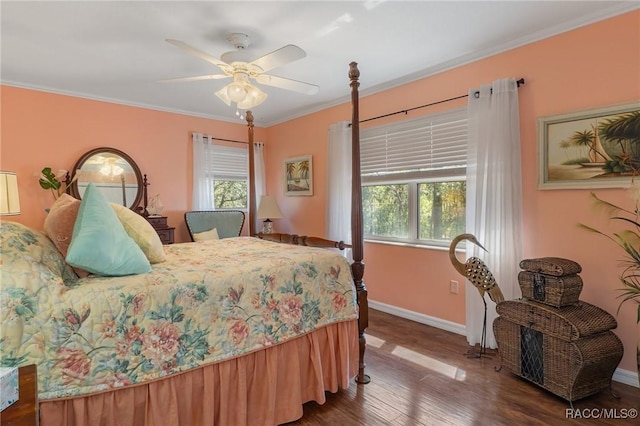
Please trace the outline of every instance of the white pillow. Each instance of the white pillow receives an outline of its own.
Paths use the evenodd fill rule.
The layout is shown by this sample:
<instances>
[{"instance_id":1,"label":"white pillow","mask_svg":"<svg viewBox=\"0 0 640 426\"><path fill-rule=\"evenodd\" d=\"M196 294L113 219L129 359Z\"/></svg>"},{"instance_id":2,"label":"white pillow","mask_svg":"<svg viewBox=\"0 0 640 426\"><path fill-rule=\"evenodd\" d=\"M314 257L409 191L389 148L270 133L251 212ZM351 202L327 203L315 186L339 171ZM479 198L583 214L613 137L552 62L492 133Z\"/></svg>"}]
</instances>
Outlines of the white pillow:
<instances>
[{"instance_id":1,"label":"white pillow","mask_svg":"<svg viewBox=\"0 0 640 426\"><path fill-rule=\"evenodd\" d=\"M193 236L194 241L199 242L197 241L215 240L219 239L219 236L216 228L211 229L211 230L198 233L194 233Z\"/></svg>"}]
</instances>

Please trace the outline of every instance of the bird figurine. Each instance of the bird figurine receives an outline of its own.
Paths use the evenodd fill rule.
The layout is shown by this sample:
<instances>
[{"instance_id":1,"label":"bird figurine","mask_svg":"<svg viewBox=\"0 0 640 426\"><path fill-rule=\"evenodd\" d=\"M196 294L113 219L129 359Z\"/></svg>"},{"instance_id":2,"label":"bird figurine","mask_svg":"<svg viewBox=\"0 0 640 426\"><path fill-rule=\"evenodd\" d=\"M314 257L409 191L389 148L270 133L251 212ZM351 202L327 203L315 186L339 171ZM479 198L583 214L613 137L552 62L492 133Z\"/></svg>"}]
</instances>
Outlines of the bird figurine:
<instances>
[{"instance_id":1,"label":"bird figurine","mask_svg":"<svg viewBox=\"0 0 640 426\"><path fill-rule=\"evenodd\" d=\"M451 243L449 249L449 256L453 266L458 272L472 283L478 290L484 304L484 314L483 327L480 348L480 353L474 356L481 356L486 353L486 328L487 306L485 296L486 292L490 299L497 304L504 301L504 297L493 275L485 263L480 259L476 257L471 257L463 264L457 257L455 253L457 245L464 240L468 241L476 245L483 250L488 251L479 242L475 236L471 234L461 234L454 238Z\"/></svg>"}]
</instances>

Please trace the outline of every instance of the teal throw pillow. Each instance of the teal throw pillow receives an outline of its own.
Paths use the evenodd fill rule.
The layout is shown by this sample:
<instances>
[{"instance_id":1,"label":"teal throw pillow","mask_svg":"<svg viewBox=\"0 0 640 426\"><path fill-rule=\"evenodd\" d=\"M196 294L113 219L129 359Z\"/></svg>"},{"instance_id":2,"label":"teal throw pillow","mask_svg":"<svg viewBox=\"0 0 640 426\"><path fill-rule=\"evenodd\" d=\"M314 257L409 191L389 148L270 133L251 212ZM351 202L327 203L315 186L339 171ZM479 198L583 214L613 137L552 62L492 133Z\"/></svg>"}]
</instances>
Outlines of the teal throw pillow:
<instances>
[{"instance_id":1,"label":"teal throw pillow","mask_svg":"<svg viewBox=\"0 0 640 426\"><path fill-rule=\"evenodd\" d=\"M95 186L90 183L84 193L78 212L66 258L67 263L75 267L83 269L94 274L106 276L123 276L150 272L151 268L148 259L133 239L128 235L114 210L106 199Z\"/></svg>"}]
</instances>

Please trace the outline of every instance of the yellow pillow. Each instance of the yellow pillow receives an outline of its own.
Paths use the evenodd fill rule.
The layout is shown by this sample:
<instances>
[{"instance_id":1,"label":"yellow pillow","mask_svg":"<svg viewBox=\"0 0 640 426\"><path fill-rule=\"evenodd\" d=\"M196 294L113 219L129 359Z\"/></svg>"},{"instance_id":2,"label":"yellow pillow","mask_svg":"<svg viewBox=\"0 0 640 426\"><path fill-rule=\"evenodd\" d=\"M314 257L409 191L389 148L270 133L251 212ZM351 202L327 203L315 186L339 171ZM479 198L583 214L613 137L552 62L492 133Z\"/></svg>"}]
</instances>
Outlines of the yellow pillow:
<instances>
[{"instance_id":1,"label":"yellow pillow","mask_svg":"<svg viewBox=\"0 0 640 426\"><path fill-rule=\"evenodd\" d=\"M197 241L215 240L219 239L219 236L216 228L211 229L211 230L193 234L194 241L199 242Z\"/></svg>"},{"instance_id":2,"label":"yellow pillow","mask_svg":"<svg viewBox=\"0 0 640 426\"><path fill-rule=\"evenodd\" d=\"M146 256L150 263L157 263L165 261L166 259L162 243L156 231L145 218L126 207L112 202L111 206L115 212L127 233L137 244Z\"/></svg>"}]
</instances>

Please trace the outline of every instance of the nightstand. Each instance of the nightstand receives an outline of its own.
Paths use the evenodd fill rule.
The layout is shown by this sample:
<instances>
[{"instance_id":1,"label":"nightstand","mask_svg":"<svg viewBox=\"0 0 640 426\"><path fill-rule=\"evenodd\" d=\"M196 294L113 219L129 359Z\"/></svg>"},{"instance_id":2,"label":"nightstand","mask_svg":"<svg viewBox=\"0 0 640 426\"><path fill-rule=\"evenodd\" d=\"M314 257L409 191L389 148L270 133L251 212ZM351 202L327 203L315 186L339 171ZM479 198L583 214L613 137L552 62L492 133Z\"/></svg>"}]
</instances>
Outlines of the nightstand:
<instances>
[{"instance_id":1,"label":"nightstand","mask_svg":"<svg viewBox=\"0 0 640 426\"><path fill-rule=\"evenodd\" d=\"M169 227L167 221L167 217L159 216L149 216L145 218L148 219L147 220L157 232L163 244L174 244L174 233L175 227Z\"/></svg>"},{"instance_id":2,"label":"nightstand","mask_svg":"<svg viewBox=\"0 0 640 426\"><path fill-rule=\"evenodd\" d=\"M39 422L38 397L37 386L37 370L36 365L27 365L19 368L18 372L19 376L19 399L0 413L0 424L3 426L37 426Z\"/></svg>"}]
</instances>

